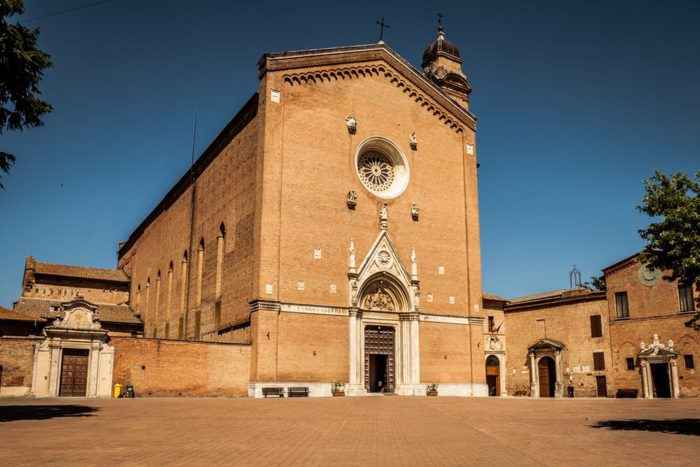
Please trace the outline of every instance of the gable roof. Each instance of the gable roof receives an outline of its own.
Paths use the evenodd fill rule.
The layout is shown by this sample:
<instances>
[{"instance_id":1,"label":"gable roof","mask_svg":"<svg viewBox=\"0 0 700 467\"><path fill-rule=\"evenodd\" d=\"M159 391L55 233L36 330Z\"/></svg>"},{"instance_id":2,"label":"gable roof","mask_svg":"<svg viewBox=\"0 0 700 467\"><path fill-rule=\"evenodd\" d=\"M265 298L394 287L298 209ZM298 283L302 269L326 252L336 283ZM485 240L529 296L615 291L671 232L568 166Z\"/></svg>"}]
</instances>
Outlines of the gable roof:
<instances>
[{"instance_id":1,"label":"gable roof","mask_svg":"<svg viewBox=\"0 0 700 467\"><path fill-rule=\"evenodd\" d=\"M428 95L454 118L471 129L476 129L477 118L454 100L444 91L387 45L383 42L372 44L281 52L277 53L264 53L258 63L258 74L261 79L269 71L301 69L313 67L340 65L377 60L383 61L389 65L411 84Z\"/></svg>"},{"instance_id":2,"label":"gable roof","mask_svg":"<svg viewBox=\"0 0 700 467\"><path fill-rule=\"evenodd\" d=\"M78 266L59 264L36 262L34 266L34 274L39 275L66 277L122 283L129 284L129 276L122 270L97 268L82 266Z\"/></svg>"}]
</instances>

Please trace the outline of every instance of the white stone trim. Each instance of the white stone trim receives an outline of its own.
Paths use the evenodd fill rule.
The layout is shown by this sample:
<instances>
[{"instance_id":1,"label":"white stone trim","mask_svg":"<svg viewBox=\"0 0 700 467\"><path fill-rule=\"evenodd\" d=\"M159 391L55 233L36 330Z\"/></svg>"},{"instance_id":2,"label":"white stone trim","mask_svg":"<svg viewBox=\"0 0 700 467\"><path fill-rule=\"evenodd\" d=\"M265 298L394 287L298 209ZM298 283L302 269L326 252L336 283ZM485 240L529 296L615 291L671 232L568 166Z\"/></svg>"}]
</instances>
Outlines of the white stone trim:
<instances>
[{"instance_id":1,"label":"white stone trim","mask_svg":"<svg viewBox=\"0 0 700 467\"><path fill-rule=\"evenodd\" d=\"M7 387L0 387L0 397L25 397L30 395L31 387L27 386L13 386Z\"/></svg>"},{"instance_id":2,"label":"white stone trim","mask_svg":"<svg viewBox=\"0 0 700 467\"><path fill-rule=\"evenodd\" d=\"M488 397L488 386L484 383L438 383L438 396L441 397L445 396L450 397ZM428 383L424 383L422 386L420 395L426 395L426 387Z\"/></svg>"},{"instance_id":3,"label":"white stone trim","mask_svg":"<svg viewBox=\"0 0 700 467\"><path fill-rule=\"evenodd\" d=\"M483 318L479 317L463 317L449 316L420 313L420 321L433 322L447 324L470 325L483 325Z\"/></svg>"},{"instance_id":4,"label":"white stone trim","mask_svg":"<svg viewBox=\"0 0 700 467\"><path fill-rule=\"evenodd\" d=\"M349 316L348 308L338 307L307 305L288 303L280 303L280 312L326 315L339 316Z\"/></svg>"}]
</instances>

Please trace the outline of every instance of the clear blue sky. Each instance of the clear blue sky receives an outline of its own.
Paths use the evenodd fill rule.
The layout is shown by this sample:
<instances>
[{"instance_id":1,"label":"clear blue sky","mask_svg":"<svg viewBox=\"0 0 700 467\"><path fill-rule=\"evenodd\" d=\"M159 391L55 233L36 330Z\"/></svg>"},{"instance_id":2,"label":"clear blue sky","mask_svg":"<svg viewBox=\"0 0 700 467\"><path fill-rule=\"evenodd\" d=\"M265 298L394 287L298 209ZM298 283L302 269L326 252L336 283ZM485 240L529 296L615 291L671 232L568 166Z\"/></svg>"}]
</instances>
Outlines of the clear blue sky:
<instances>
[{"instance_id":1,"label":"clear blue sky","mask_svg":"<svg viewBox=\"0 0 700 467\"><path fill-rule=\"evenodd\" d=\"M363 2L247 2L114 0L103 4L26 23L41 28L40 46L50 54L55 66L47 72L40 89L54 108L42 128L1 136L1 148L18 156L0 195L2 255L0 259L0 305L10 306L19 296L24 257L32 254L40 261L108 267L116 266L116 249L189 166L193 108L199 109L197 149L200 153L257 88L256 63L263 52L372 43L378 39L377 19L384 16L391 27L385 34L386 43L417 67L425 47L435 38L436 11L444 13L447 38L459 46L472 87L471 110L477 115L483 275L485 291L510 297L568 286L568 272L575 263L586 277L643 247L636 231L649 221L634 209L643 195L642 182L655 170L695 172L700 166L700 1L545 1ZM85 4L91 0L26 1L24 20Z\"/></svg>"}]
</instances>

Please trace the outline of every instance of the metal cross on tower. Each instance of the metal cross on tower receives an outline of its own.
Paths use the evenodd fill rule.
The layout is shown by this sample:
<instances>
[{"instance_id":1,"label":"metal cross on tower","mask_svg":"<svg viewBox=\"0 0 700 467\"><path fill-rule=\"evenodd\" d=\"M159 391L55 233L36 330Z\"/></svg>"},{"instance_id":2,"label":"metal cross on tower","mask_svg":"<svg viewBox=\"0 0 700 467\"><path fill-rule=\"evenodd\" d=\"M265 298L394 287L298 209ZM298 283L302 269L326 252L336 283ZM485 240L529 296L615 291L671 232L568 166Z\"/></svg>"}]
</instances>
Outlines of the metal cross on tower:
<instances>
[{"instance_id":1,"label":"metal cross on tower","mask_svg":"<svg viewBox=\"0 0 700 467\"><path fill-rule=\"evenodd\" d=\"M443 25L442 24L443 14L441 13L437 13L438 23L439 29L442 29Z\"/></svg>"},{"instance_id":2,"label":"metal cross on tower","mask_svg":"<svg viewBox=\"0 0 700 467\"><path fill-rule=\"evenodd\" d=\"M380 26L380 31L379 42L382 42L383 40L383 34L384 28L390 28L390 26L384 22L384 18L382 16L381 20L376 22L376 24Z\"/></svg>"}]
</instances>

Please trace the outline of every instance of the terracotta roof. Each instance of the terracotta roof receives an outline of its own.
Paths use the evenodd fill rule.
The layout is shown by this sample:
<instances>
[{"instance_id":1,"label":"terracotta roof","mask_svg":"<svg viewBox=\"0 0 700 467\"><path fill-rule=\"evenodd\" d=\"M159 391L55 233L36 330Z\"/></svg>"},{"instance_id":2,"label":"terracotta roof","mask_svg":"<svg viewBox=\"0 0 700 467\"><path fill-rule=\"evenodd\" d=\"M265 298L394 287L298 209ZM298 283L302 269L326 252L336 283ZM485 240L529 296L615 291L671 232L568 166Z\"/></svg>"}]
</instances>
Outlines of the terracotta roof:
<instances>
[{"instance_id":1,"label":"terracotta roof","mask_svg":"<svg viewBox=\"0 0 700 467\"><path fill-rule=\"evenodd\" d=\"M536 294L515 298L508 301L505 305L504 311L515 311L529 309L535 307L556 305L562 303L590 300L607 300L606 292L588 289L584 287L573 289L562 289Z\"/></svg>"},{"instance_id":2,"label":"terracotta roof","mask_svg":"<svg viewBox=\"0 0 700 467\"><path fill-rule=\"evenodd\" d=\"M487 293L483 292L485 293L482 293L482 298L488 300L504 301L508 301L508 300L499 296L493 294Z\"/></svg>"},{"instance_id":3,"label":"terracotta roof","mask_svg":"<svg viewBox=\"0 0 700 467\"><path fill-rule=\"evenodd\" d=\"M27 298L20 298L15 307L15 311L28 315L40 318L53 319L63 316L63 312L59 310L52 310L52 307L56 307L61 308L61 302L47 300ZM128 305L100 304L92 304L97 307L96 312L96 316L101 322L108 323L133 324L140 324L141 322L134 314Z\"/></svg>"},{"instance_id":4,"label":"terracotta roof","mask_svg":"<svg viewBox=\"0 0 700 467\"><path fill-rule=\"evenodd\" d=\"M565 292L572 289L557 289L559 290L550 291L541 293L518 297L513 298L509 300L509 304L517 304L525 302L540 300L545 299L552 298L560 296Z\"/></svg>"},{"instance_id":5,"label":"terracotta roof","mask_svg":"<svg viewBox=\"0 0 700 467\"><path fill-rule=\"evenodd\" d=\"M35 274L70 277L105 281L129 283L129 278L123 270L95 268L82 266L75 266L67 265L36 262L34 270Z\"/></svg>"},{"instance_id":6,"label":"terracotta roof","mask_svg":"<svg viewBox=\"0 0 700 467\"><path fill-rule=\"evenodd\" d=\"M125 305L98 305L96 313L97 318L102 322L120 323L129 324L141 324L141 322L133 313L129 306Z\"/></svg>"},{"instance_id":7,"label":"terracotta roof","mask_svg":"<svg viewBox=\"0 0 700 467\"><path fill-rule=\"evenodd\" d=\"M62 302L58 301L47 300L32 298L20 298L15 304L14 311L41 318L52 319L60 316L60 312L52 310L52 307L60 307Z\"/></svg>"},{"instance_id":8,"label":"terracotta roof","mask_svg":"<svg viewBox=\"0 0 700 467\"><path fill-rule=\"evenodd\" d=\"M5 307L0 307L0 320L26 321L31 322L39 321L43 321L43 319L39 317L22 313L4 308Z\"/></svg>"}]
</instances>

